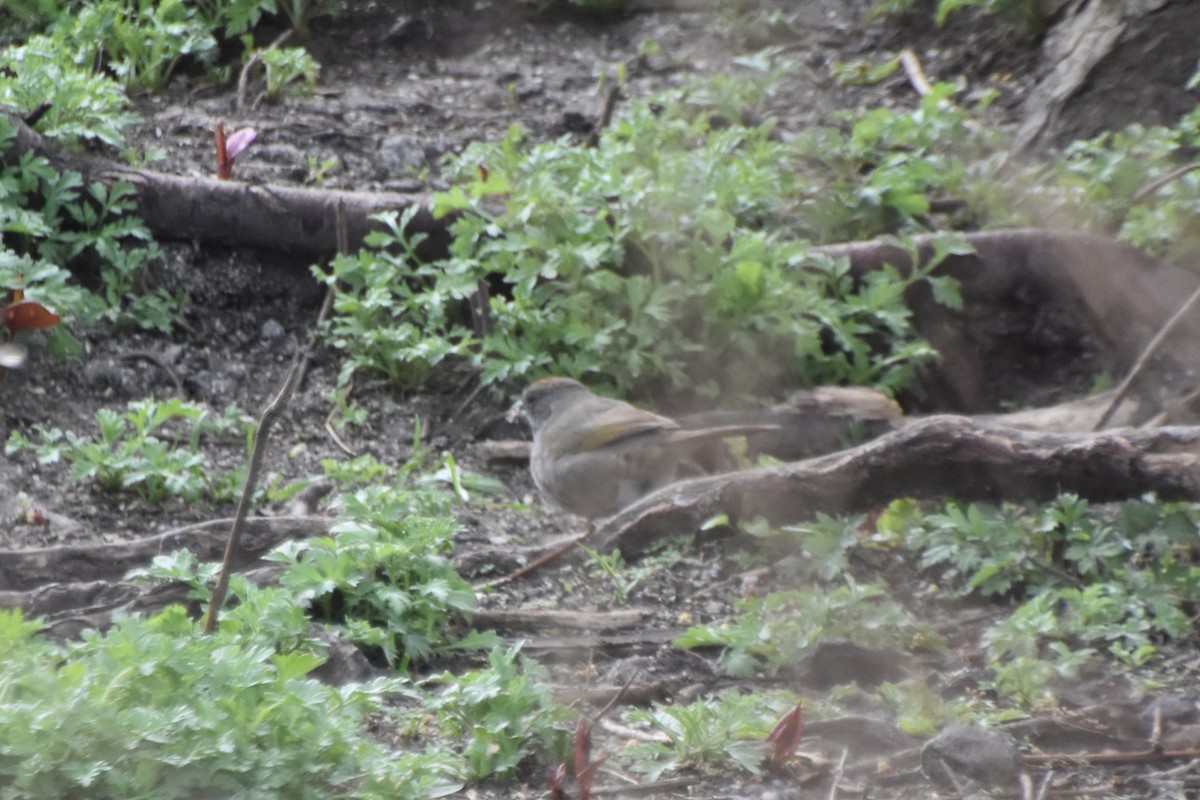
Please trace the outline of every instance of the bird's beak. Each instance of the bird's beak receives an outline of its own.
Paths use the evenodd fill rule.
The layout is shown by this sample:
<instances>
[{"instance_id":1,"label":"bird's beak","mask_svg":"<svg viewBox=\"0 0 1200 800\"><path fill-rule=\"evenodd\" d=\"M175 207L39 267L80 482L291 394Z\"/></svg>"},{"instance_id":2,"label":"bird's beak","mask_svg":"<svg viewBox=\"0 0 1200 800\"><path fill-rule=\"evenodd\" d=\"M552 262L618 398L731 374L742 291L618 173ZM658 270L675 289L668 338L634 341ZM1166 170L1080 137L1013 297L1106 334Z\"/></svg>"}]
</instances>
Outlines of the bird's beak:
<instances>
[{"instance_id":1,"label":"bird's beak","mask_svg":"<svg viewBox=\"0 0 1200 800\"><path fill-rule=\"evenodd\" d=\"M0 367L11 368L19 368L24 364L27 354L26 350L20 345L12 343L0 343Z\"/></svg>"},{"instance_id":2,"label":"bird's beak","mask_svg":"<svg viewBox=\"0 0 1200 800\"><path fill-rule=\"evenodd\" d=\"M518 420L526 418L526 408L521 400L517 400L509 409L505 415L505 419L510 423L516 423Z\"/></svg>"}]
</instances>

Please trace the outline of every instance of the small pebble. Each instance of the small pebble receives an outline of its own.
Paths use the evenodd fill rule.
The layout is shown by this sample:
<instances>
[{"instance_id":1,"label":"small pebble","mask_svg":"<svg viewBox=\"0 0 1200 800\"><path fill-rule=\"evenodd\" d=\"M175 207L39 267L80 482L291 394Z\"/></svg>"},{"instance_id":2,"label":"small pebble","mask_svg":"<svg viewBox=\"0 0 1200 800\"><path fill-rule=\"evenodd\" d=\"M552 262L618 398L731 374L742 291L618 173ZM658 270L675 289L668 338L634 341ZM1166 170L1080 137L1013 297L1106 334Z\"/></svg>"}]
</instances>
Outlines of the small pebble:
<instances>
[{"instance_id":1,"label":"small pebble","mask_svg":"<svg viewBox=\"0 0 1200 800\"><path fill-rule=\"evenodd\" d=\"M265 321L262 326L260 336L263 341L269 343L276 343L284 337L285 331L282 325L276 320L272 318Z\"/></svg>"}]
</instances>

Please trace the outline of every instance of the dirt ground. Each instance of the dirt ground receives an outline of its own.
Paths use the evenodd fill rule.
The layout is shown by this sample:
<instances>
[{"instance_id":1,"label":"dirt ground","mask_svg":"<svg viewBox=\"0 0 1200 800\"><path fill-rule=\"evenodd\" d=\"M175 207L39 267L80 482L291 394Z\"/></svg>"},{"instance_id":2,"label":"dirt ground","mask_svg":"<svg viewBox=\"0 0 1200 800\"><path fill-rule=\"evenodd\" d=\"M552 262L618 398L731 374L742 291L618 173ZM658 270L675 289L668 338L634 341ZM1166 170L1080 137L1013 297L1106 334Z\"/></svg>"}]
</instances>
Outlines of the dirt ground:
<instances>
[{"instance_id":1,"label":"dirt ground","mask_svg":"<svg viewBox=\"0 0 1200 800\"><path fill-rule=\"evenodd\" d=\"M535 139L584 135L603 105L597 76L628 64L630 96L642 96L699 75L727 73L735 56L766 46L780 47L796 59L797 69L767 110L786 132L830 122L837 111L871 103L910 107L918 98L901 73L873 87L845 88L829 77L829 64L912 47L933 79L965 78L973 90L999 89L991 124L1016 126L1027 92L1047 70L1037 43L1012 43L991 26L958 21L936 30L926 15L902 23L862 22L867 2L817 0L778 5L786 24L765 25L754 16L680 3L601 20L539 11L509 0L352 1L353 12L317 21L306 45L322 65L319 90L311 96L236 108L234 89L185 75L160 96L137 98L136 148L165 147L168 157L153 168L177 174L211 174L212 121L259 130L257 145L237 163L239 180L314 185L309 162L335 157L338 165L321 179L326 187L421 192L441 189L440 157L521 123ZM278 388L292 357L313 329L323 294L304 262L267 252L200 249L188 242L162 242L168 256L154 279L191 296L183 327L168 336L77 331L87 352L70 362L43 358L4 379L0 434L44 425L84 433L94 431L94 411L142 397L177 397L176 377L188 398L221 410L232 403L256 416ZM366 412L366 423L342 433L350 447L396 465L407 458L417 417L435 451L450 451L467 468L498 477L511 495L461 509L456 557L463 565L578 530L581 522L540 510L524 467L485 460L477 448L481 433L507 434L497 419L512 397L482 390L468 371L447 367L417 393L405 394L365 378L356 385L352 402ZM702 541L683 561L648 574L624 604L647 612L637 631L655 634L576 646L563 634L513 630L563 685L578 685L580 673L600 685L620 685L636 672L661 679L677 699L736 684L715 674L714 653L689 654L667 644L686 622L720 622L743 594L789 587L802 578L785 568L745 573L732 556L754 544L727 538ZM19 491L64 521L47 527L3 521L0 547L13 548L147 536L196 521L231 516L233 508L169 501L157 507L69 483L64 465L38 465L26 455L0 461L0 508L11 508ZM1168 123L1196 102L1179 88L1197 61L1195 7L1180 2L1157 13L1184 15L1155 26L1160 35L1123 52L1065 109L1057 130L1074 137L1133 120ZM924 604L921 613L950 640L949 654L924 660L895 653L849 652L835 641L777 679L745 681L746 688L786 687L817 697L831 686L830 671L860 670L861 683L894 678L897 670L947 696L971 690L986 607L944 608ZM1012 735L1047 749L1061 749L1069 731L1092 731L1101 707L1112 739L1146 738L1147 711L1174 702L1171 725L1196 727L1195 654L1181 651L1161 667L1162 693L1139 697L1125 677L1094 674L1063 695L1074 719L1029 721ZM888 709L864 708L860 716L812 724L814 763L850 748L838 796L931 797L935 786L921 770L920 742L901 733ZM318 350L307 380L288 408L267 456L268 479L286 482L321 475L321 460L344 457L323 427L339 365L337 354ZM582 561L569 559L480 599L483 609L545 608L605 612L619 606L611 582ZM1167 774L1168 765L1064 768L1077 789L1122 784L1124 796L1200 797L1198 773ZM812 784L733 777L662 792L664 796L781 798L827 796L831 783L829 766L812 768ZM863 581L885 575L900 597L928 590L928 581L898 556L883 563L854 565ZM215 469L227 470L245 458L243 441L221 443L209 455ZM532 775L528 785L476 788L477 796L541 796L541 779ZM985 741L978 761L1004 760L1003 745ZM601 730L600 749L622 747L622 734ZM1057 374L1049 364L1042 385L1030 389L1040 400ZM650 39L660 52L639 62L638 51ZM1122 90L1135 69L1143 76L1136 92ZM951 738L951 751L972 746Z\"/></svg>"}]
</instances>

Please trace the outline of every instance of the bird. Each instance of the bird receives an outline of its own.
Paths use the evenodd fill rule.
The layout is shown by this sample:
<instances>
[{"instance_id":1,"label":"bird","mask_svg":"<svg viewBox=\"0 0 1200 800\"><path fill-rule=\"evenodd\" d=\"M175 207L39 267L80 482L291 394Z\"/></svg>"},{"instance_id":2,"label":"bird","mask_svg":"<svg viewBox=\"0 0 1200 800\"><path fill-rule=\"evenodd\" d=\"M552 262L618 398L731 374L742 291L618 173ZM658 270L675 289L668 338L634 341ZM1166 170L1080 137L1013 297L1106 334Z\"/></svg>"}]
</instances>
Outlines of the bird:
<instances>
[{"instance_id":1,"label":"bird","mask_svg":"<svg viewBox=\"0 0 1200 800\"><path fill-rule=\"evenodd\" d=\"M777 426L744 424L689 428L672 419L638 408L626 402L596 395L584 384L566 377L549 377L530 384L510 410L508 419L525 418L533 435L530 464L533 480L545 502L559 510L587 518L589 523L612 516L646 494L697 472L692 460L706 444L718 439L777 430Z\"/></svg>"}]
</instances>

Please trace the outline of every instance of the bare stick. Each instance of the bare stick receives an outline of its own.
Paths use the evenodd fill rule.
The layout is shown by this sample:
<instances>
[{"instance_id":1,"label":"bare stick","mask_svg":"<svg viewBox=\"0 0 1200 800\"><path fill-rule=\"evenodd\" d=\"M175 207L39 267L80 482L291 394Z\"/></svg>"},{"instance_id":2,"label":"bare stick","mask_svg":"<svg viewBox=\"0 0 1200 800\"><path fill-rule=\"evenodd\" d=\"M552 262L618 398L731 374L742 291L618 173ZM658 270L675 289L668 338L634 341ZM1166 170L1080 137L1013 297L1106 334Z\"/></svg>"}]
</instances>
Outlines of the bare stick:
<instances>
[{"instance_id":1,"label":"bare stick","mask_svg":"<svg viewBox=\"0 0 1200 800\"><path fill-rule=\"evenodd\" d=\"M1125 752L1069 753L1047 753L1027 754L1020 757L1023 764L1085 763L1090 764L1125 764L1156 763L1175 760L1200 758L1200 748L1192 748L1174 751L1154 750L1135 752Z\"/></svg>"},{"instance_id":2,"label":"bare stick","mask_svg":"<svg viewBox=\"0 0 1200 800\"><path fill-rule=\"evenodd\" d=\"M508 574L482 584L478 587L487 589L499 587L516 580L537 570L561 557L571 550L578 544L586 539L591 532L592 526L589 522L588 531L554 548L528 564Z\"/></svg>"},{"instance_id":3,"label":"bare stick","mask_svg":"<svg viewBox=\"0 0 1200 800\"><path fill-rule=\"evenodd\" d=\"M1200 387L1193 390L1178 400L1172 403L1165 409L1146 423L1143 427L1157 427L1166 424L1178 415L1185 411L1194 403L1200 399Z\"/></svg>"},{"instance_id":4,"label":"bare stick","mask_svg":"<svg viewBox=\"0 0 1200 800\"><path fill-rule=\"evenodd\" d=\"M344 255L349 253L348 235L348 220L345 199L338 199L335 212L337 247L338 253ZM328 287L314 327L309 337L309 344L310 350L315 344L318 328L329 316L332 311L334 292L333 285ZM309 366L311 362L311 352L306 352L301 362L299 378L297 382L298 387L303 384Z\"/></svg>"},{"instance_id":5,"label":"bare stick","mask_svg":"<svg viewBox=\"0 0 1200 800\"><path fill-rule=\"evenodd\" d=\"M241 71L239 76L236 103L236 108L240 111L245 104L248 89L249 77L252 70L257 64L261 63L261 54L265 51L260 49L254 52ZM293 31L289 29L281 34L265 49L270 50L281 46L292 36Z\"/></svg>"},{"instance_id":6,"label":"bare stick","mask_svg":"<svg viewBox=\"0 0 1200 800\"><path fill-rule=\"evenodd\" d=\"M338 253L344 255L349 255L350 248L349 244L347 211L345 201L339 198L336 214L336 229ZM337 409L336 403L325 419L325 429L338 447L350 457L357 457L355 451L342 439L333 426L332 421ZM331 284L327 290L316 324L318 328L329 316L332 311L334 292L334 288ZM346 396L347 402L353 387L352 376L346 388ZM314 327L314 340L316 331Z\"/></svg>"},{"instance_id":7,"label":"bare stick","mask_svg":"<svg viewBox=\"0 0 1200 800\"><path fill-rule=\"evenodd\" d=\"M587 138L586 147L593 148L598 147L601 133L610 125L617 103L622 97L620 86L612 86L606 96L602 111L592 131Z\"/></svg>"},{"instance_id":8,"label":"bare stick","mask_svg":"<svg viewBox=\"0 0 1200 800\"><path fill-rule=\"evenodd\" d=\"M1054 770L1048 770L1040 783L1036 794L1031 800L1044 800L1054 775ZM1022 777L1026 779L1027 773L1022 773Z\"/></svg>"},{"instance_id":9,"label":"bare stick","mask_svg":"<svg viewBox=\"0 0 1200 800\"><path fill-rule=\"evenodd\" d=\"M1135 203L1139 202L1162 187L1171 182L1194 170L1200 169L1200 162L1194 162L1192 163L1175 169L1156 179L1139 190L1132 196L1131 201Z\"/></svg>"},{"instance_id":10,"label":"bare stick","mask_svg":"<svg viewBox=\"0 0 1200 800\"><path fill-rule=\"evenodd\" d=\"M333 419L337 412L337 406L335 403L330 410L324 422L324 427L331 438L339 448L351 458L357 457L357 453L345 442L337 432L333 425ZM346 399L348 403L350 393L353 388L353 378L351 378L346 388Z\"/></svg>"},{"instance_id":11,"label":"bare stick","mask_svg":"<svg viewBox=\"0 0 1200 800\"><path fill-rule=\"evenodd\" d=\"M1198 288L1164 325L1148 344L1115 392L1108 406L1093 429L1097 431L1101 430L1110 422L1120 403L1128 393L1134 381L1144 369L1152 356L1156 353L1169 334L1182 319L1200 300L1200 288Z\"/></svg>"},{"instance_id":12,"label":"bare stick","mask_svg":"<svg viewBox=\"0 0 1200 800\"><path fill-rule=\"evenodd\" d=\"M694 777L685 777L659 780L636 785L608 786L594 787L591 792L593 796L599 796L613 794L625 795L644 794L650 794L660 791L691 788L696 782Z\"/></svg>"},{"instance_id":13,"label":"bare stick","mask_svg":"<svg viewBox=\"0 0 1200 800\"><path fill-rule=\"evenodd\" d=\"M922 97L926 96L932 92L932 88L917 57L911 48L906 48L901 51L899 58L900 63L915 91Z\"/></svg>"},{"instance_id":14,"label":"bare stick","mask_svg":"<svg viewBox=\"0 0 1200 800\"><path fill-rule=\"evenodd\" d=\"M214 588L203 632L210 636L215 630L217 617L227 592L229 580L240 544L245 522L249 512L265 452L269 431L286 406L296 387L300 360L298 355L279 392L262 414L256 431L246 478L234 519L217 583Z\"/></svg>"},{"instance_id":15,"label":"bare stick","mask_svg":"<svg viewBox=\"0 0 1200 800\"><path fill-rule=\"evenodd\" d=\"M840 782L844 774L847 757L849 752L847 747L843 746L838 762L837 766L834 770L833 777L828 795L827 796L828 800L836 800L836 797Z\"/></svg>"},{"instance_id":16,"label":"bare stick","mask_svg":"<svg viewBox=\"0 0 1200 800\"><path fill-rule=\"evenodd\" d=\"M900 63L914 89L921 97L925 97L932 93L933 88L924 72L919 60L912 48L904 48L899 55ZM981 133L984 129L981 124L972 119L968 119L965 124L971 129ZM938 103L938 108L949 109L954 108L955 104L947 98L943 98Z\"/></svg>"}]
</instances>

